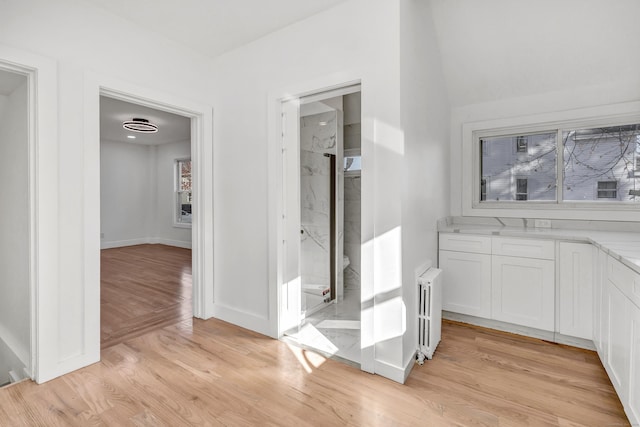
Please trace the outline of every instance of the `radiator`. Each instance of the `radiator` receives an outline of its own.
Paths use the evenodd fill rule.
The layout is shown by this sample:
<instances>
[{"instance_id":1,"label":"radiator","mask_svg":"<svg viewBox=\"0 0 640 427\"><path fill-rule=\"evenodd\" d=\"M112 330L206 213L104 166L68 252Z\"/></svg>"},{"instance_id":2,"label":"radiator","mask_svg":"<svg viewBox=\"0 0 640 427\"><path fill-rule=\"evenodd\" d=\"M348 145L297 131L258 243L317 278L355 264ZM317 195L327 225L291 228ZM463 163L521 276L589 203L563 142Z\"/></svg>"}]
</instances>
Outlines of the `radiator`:
<instances>
[{"instance_id":1,"label":"radiator","mask_svg":"<svg viewBox=\"0 0 640 427\"><path fill-rule=\"evenodd\" d=\"M441 274L442 270L435 268L429 268L423 274L418 277L418 349L416 357L418 364L422 365L425 358L431 359L441 338L442 293Z\"/></svg>"}]
</instances>

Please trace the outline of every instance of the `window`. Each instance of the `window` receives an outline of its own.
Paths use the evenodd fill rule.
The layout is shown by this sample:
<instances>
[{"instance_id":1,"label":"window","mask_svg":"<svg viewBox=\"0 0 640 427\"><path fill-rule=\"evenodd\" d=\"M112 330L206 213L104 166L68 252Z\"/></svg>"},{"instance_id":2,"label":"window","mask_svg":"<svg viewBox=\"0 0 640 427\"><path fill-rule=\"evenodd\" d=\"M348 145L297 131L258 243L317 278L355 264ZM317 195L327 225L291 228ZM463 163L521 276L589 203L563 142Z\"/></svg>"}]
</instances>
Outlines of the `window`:
<instances>
[{"instance_id":1,"label":"window","mask_svg":"<svg viewBox=\"0 0 640 427\"><path fill-rule=\"evenodd\" d=\"M191 163L191 159L179 159L175 161L175 175L176 179L175 186L176 201L175 214L175 225L183 225L183 226L192 224L192 184Z\"/></svg>"},{"instance_id":2,"label":"window","mask_svg":"<svg viewBox=\"0 0 640 427\"><path fill-rule=\"evenodd\" d=\"M359 149L345 149L344 152L344 172L346 176L353 175L360 175L361 171L361 154Z\"/></svg>"},{"instance_id":3,"label":"window","mask_svg":"<svg viewBox=\"0 0 640 427\"><path fill-rule=\"evenodd\" d=\"M528 198L528 180L525 178L517 178L516 181L516 190L515 199L519 201L526 201Z\"/></svg>"},{"instance_id":4,"label":"window","mask_svg":"<svg viewBox=\"0 0 640 427\"><path fill-rule=\"evenodd\" d=\"M597 186L597 198L601 198L616 199L617 197L617 181L598 181Z\"/></svg>"},{"instance_id":5,"label":"window","mask_svg":"<svg viewBox=\"0 0 640 427\"><path fill-rule=\"evenodd\" d=\"M573 129L563 130L562 135L564 150L564 167L563 200L570 201L597 201L601 199L618 199L618 194L627 196L619 200L634 201L635 197L628 192L638 189L640 181L634 172L636 154L640 144L640 124L628 125L581 129ZM597 195L593 191L593 187L597 187Z\"/></svg>"},{"instance_id":6,"label":"window","mask_svg":"<svg viewBox=\"0 0 640 427\"><path fill-rule=\"evenodd\" d=\"M497 132L493 134L486 132L476 139L479 164L476 184L480 194L475 195L476 201L485 204L500 202L502 206L512 201L542 202L560 204L564 202L605 202L640 202L640 175L638 171L640 152L640 123L622 125L595 127L580 127L568 126L537 132L501 135ZM491 186L487 187L485 181L490 180Z\"/></svg>"},{"instance_id":7,"label":"window","mask_svg":"<svg viewBox=\"0 0 640 427\"><path fill-rule=\"evenodd\" d=\"M516 139L516 151L520 153L524 153L528 152L528 140L526 136L517 136Z\"/></svg>"},{"instance_id":8,"label":"window","mask_svg":"<svg viewBox=\"0 0 640 427\"><path fill-rule=\"evenodd\" d=\"M490 188L484 187L484 195L480 194L480 201L520 201L524 200L547 201L552 201L556 199L556 155L557 151L556 146L557 132L545 132L535 134L511 136L483 137L481 141L482 146L480 160L481 181L489 179L491 183ZM518 150L514 153L512 148L515 140L517 148L522 145L529 150L529 155L525 156L518 155Z\"/></svg>"}]
</instances>

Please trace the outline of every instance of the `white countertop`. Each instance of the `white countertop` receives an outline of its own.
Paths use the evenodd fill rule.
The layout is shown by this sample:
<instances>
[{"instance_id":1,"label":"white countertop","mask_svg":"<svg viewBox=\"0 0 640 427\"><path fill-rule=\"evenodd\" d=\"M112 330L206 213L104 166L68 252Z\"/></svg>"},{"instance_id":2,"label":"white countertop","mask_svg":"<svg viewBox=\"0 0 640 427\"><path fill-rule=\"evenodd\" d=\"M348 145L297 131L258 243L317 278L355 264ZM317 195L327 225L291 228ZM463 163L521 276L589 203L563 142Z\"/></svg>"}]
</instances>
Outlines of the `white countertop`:
<instances>
[{"instance_id":1,"label":"white countertop","mask_svg":"<svg viewBox=\"0 0 640 427\"><path fill-rule=\"evenodd\" d=\"M538 228L506 226L463 224L453 224L449 225L439 224L438 231L446 233L454 233L488 235L515 237L547 239L590 243L606 252L640 274L640 233L634 232L604 231L597 231L578 229L546 228Z\"/></svg>"}]
</instances>

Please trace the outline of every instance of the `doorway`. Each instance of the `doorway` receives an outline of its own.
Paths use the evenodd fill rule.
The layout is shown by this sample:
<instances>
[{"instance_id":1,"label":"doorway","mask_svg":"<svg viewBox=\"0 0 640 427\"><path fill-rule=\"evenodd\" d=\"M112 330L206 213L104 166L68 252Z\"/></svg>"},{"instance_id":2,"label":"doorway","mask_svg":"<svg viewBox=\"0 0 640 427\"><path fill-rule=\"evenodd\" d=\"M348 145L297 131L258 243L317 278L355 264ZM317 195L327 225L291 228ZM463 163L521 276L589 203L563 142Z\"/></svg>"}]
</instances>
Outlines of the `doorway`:
<instances>
[{"instance_id":1,"label":"doorway","mask_svg":"<svg viewBox=\"0 0 640 427\"><path fill-rule=\"evenodd\" d=\"M100 282L101 332L100 348L104 349L151 331L193 319L192 280L192 225L194 196L191 152L191 118L103 95L100 99L100 198L101 278Z\"/></svg>"},{"instance_id":2,"label":"doorway","mask_svg":"<svg viewBox=\"0 0 640 427\"><path fill-rule=\"evenodd\" d=\"M3 183L0 187L0 228L0 387L30 377L32 369L31 324L32 239L33 235L32 222L32 178L30 127L31 117L29 91L29 75L3 68L0 63L0 157L4 163L0 171L0 179Z\"/></svg>"},{"instance_id":3,"label":"doorway","mask_svg":"<svg viewBox=\"0 0 640 427\"><path fill-rule=\"evenodd\" d=\"M299 307L299 311L293 319L293 323L284 333L288 340L350 363L361 365L361 329L360 324L361 302L360 272L362 239L361 234L361 99L360 86L356 85L291 101L297 107L282 105L291 118L283 127L297 136L294 147L288 152L289 158L284 159L286 187L297 181L297 189L290 187L287 196L287 205L294 199L300 201L293 214L300 230L298 250L287 251L287 265L298 269L289 271L298 279L299 292L290 292L297 299L291 307ZM292 155L299 166L296 177L291 176L294 171L287 163L293 164ZM289 321L286 313L281 312L281 324ZM288 258L297 255L296 261ZM290 197L293 191L297 197ZM285 227L291 227L289 221Z\"/></svg>"}]
</instances>

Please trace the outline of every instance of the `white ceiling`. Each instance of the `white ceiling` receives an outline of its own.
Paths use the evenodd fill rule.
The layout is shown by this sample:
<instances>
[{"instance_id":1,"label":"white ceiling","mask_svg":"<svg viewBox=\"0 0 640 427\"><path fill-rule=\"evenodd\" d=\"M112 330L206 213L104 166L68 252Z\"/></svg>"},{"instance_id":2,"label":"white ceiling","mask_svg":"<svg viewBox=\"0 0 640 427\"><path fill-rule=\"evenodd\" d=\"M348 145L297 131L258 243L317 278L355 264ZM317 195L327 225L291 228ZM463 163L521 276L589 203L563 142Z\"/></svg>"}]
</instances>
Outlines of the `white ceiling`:
<instances>
[{"instance_id":1,"label":"white ceiling","mask_svg":"<svg viewBox=\"0 0 640 427\"><path fill-rule=\"evenodd\" d=\"M188 46L209 57L214 57L260 38L265 35L339 4L345 0L184 0L178 2L174 0L84 0L136 24L143 28L163 35L168 38Z\"/></svg>"},{"instance_id":2,"label":"white ceiling","mask_svg":"<svg viewBox=\"0 0 640 427\"><path fill-rule=\"evenodd\" d=\"M101 139L113 141L149 145L159 145L172 142L186 141L190 140L190 119L185 117L107 97L100 96L100 131ZM122 127L122 123L133 118L144 118L157 125L159 129L157 133L146 134L128 131ZM126 135L134 135L137 139L129 139Z\"/></svg>"},{"instance_id":3,"label":"white ceiling","mask_svg":"<svg viewBox=\"0 0 640 427\"><path fill-rule=\"evenodd\" d=\"M452 107L558 91L570 92L577 88L602 85L612 82L637 82L640 63L640 26L640 0L431 0L432 10L446 84ZM214 57L347 0L182 0L83 0L144 28L162 35L210 57Z\"/></svg>"},{"instance_id":4,"label":"white ceiling","mask_svg":"<svg viewBox=\"0 0 640 427\"><path fill-rule=\"evenodd\" d=\"M456 106L557 91L570 91L575 88L602 85L612 82L636 82L640 66L640 1L635 0L432 0L433 17L442 57L442 64L451 103Z\"/></svg>"},{"instance_id":5,"label":"white ceiling","mask_svg":"<svg viewBox=\"0 0 640 427\"><path fill-rule=\"evenodd\" d=\"M26 81L26 76L21 74L16 73L2 70L0 70L0 94L5 96L9 95L19 86Z\"/></svg>"}]
</instances>

